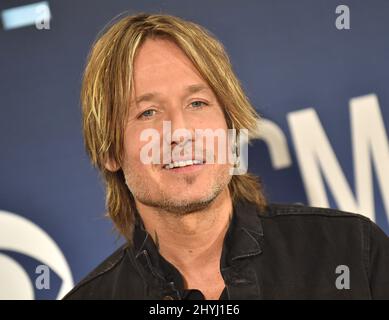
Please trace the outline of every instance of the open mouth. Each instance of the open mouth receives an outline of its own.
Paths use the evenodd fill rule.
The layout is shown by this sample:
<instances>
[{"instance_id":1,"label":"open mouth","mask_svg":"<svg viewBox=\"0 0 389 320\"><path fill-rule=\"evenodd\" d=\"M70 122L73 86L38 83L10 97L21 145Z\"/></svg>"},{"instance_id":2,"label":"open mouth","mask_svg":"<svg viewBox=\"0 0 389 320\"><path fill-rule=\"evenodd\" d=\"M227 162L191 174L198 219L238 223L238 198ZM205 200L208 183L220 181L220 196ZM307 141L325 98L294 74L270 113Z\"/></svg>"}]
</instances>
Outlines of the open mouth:
<instances>
[{"instance_id":1,"label":"open mouth","mask_svg":"<svg viewBox=\"0 0 389 320\"><path fill-rule=\"evenodd\" d=\"M171 170L173 169L180 168L197 165L201 165L204 164L204 161L200 160L182 160L178 161L174 161L171 163L164 165L163 168L167 170Z\"/></svg>"}]
</instances>

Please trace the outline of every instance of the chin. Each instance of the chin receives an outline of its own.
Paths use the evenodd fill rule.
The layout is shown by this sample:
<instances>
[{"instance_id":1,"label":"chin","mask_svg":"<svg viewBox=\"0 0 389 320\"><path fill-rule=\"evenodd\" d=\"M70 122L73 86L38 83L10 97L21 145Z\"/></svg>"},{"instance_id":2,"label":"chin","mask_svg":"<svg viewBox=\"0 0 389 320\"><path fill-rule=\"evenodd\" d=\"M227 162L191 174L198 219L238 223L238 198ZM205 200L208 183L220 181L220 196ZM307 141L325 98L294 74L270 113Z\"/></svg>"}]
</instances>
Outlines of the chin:
<instances>
[{"instance_id":1,"label":"chin","mask_svg":"<svg viewBox=\"0 0 389 320\"><path fill-rule=\"evenodd\" d=\"M209 186L203 187L205 186L194 186L188 187L183 190L179 189L183 187L182 186L177 187L179 188L175 188L169 191L170 198L173 200L181 201L200 201L203 199L208 198L213 194L213 190L209 188Z\"/></svg>"},{"instance_id":2,"label":"chin","mask_svg":"<svg viewBox=\"0 0 389 320\"><path fill-rule=\"evenodd\" d=\"M212 202L217 195L216 193L211 190L207 191L209 192L204 192L204 188L201 193L190 193L190 191L185 192L185 195L176 193L175 195L171 197L171 202L186 204L204 203L208 203Z\"/></svg>"}]
</instances>

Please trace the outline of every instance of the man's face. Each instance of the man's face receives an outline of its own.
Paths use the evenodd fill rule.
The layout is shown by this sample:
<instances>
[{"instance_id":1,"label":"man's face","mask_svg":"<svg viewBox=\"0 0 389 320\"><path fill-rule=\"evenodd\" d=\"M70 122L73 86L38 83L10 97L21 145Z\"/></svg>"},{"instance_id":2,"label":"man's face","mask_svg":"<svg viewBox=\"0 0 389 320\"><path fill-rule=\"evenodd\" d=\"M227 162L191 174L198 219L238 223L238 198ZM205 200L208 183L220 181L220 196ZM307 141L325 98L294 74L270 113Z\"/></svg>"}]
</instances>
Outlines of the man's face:
<instances>
[{"instance_id":1,"label":"man's face","mask_svg":"<svg viewBox=\"0 0 389 320\"><path fill-rule=\"evenodd\" d=\"M125 127L124 146L124 161L122 169L125 175L127 185L137 201L146 205L180 214L188 213L204 208L216 198L222 191L226 191L231 177L229 173L230 164L216 164L218 151L216 138L213 150L206 145L205 140L201 149L195 148L196 137L194 129L221 129L226 132L227 126L222 108L219 104L215 95L196 69L180 48L171 41L163 39L147 39L139 49L134 62L134 89L132 94L128 120ZM214 158L214 163L196 164L178 168L166 169L163 162L163 156L172 156L172 152L176 146L180 147L191 145L189 158L193 160L200 155L205 158L207 154ZM160 163L144 164L141 158L141 151L149 141L142 141L141 136L144 129L155 129L159 134L158 143L160 147ZM174 138L175 129L187 129L191 135L186 137ZM170 122L172 139L170 140L163 125L165 120ZM188 154L179 153L180 159L188 159ZM164 143L171 147L171 151L163 147Z\"/></svg>"}]
</instances>

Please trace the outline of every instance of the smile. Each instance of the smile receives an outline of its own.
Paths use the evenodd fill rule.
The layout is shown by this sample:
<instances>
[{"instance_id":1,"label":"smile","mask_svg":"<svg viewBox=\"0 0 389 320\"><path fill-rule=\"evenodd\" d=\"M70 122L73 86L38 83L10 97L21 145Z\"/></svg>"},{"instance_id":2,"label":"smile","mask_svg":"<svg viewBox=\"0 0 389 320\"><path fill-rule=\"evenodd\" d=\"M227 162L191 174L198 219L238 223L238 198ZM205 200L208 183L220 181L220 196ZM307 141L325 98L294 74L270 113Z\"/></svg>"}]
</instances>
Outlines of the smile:
<instances>
[{"instance_id":1,"label":"smile","mask_svg":"<svg viewBox=\"0 0 389 320\"><path fill-rule=\"evenodd\" d=\"M179 161L174 161L171 163L164 165L163 168L169 170L171 169L185 167L195 165L202 165L204 162L200 160L183 160Z\"/></svg>"}]
</instances>

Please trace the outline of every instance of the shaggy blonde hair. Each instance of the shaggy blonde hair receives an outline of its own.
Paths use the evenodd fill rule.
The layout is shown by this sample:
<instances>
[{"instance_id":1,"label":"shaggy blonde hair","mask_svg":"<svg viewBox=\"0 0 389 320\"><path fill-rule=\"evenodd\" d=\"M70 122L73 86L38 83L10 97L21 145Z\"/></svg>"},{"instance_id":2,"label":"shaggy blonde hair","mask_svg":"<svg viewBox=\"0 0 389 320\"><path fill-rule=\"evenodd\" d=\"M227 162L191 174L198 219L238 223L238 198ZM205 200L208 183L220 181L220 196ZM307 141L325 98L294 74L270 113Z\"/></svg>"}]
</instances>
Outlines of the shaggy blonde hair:
<instances>
[{"instance_id":1,"label":"shaggy blonde hair","mask_svg":"<svg viewBox=\"0 0 389 320\"><path fill-rule=\"evenodd\" d=\"M188 57L214 92L224 111L228 127L238 129L245 128L249 130L249 140L258 136L257 127L258 115L250 103L233 71L228 57L221 43L209 32L197 24L170 15L154 14L137 14L123 17L105 29L95 42L89 55L83 79L81 97L83 121L83 131L86 149L93 165L99 169L105 182L107 215L113 220L116 228L131 244L132 240L136 207L133 195L126 185L122 169L115 172L106 169L105 165L108 160L112 160L120 166L123 162L123 144L124 128L133 87L134 59L139 48L147 38L167 38L175 42ZM266 204L259 178L248 173L243 175L233 175L228 187L233 201L242 199L253 203L262 211Z\"/></svg>"}]
</instances>

